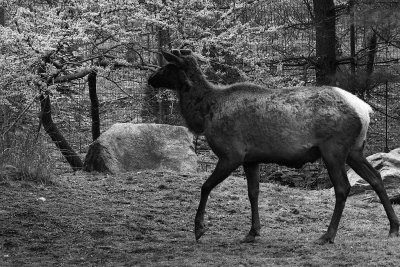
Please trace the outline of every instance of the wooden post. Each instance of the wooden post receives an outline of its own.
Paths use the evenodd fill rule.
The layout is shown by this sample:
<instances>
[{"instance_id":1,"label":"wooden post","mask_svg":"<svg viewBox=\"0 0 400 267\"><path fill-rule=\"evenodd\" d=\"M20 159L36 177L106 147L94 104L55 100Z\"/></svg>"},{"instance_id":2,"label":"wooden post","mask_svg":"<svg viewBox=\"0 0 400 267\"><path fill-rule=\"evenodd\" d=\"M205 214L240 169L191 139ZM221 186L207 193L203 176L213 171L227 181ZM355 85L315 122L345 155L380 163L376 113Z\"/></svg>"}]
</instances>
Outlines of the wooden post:
<instances>
[{"instance_id":1,"label":"wooden post","mask_svg":"<svg viewBox=\"0 0 400 267\"><path fill-rule=\"evenodd\" d=\"M5 10L4 6L0 6L0 25L5 26Z\"/></svg>"},{"instance_id":2,"label":"wooden post","mask_svg":"<svg viewBox=\"0 0 400 267\"><path fill-rule=\"evenodd\" d=\"M99 103L96 90L97 90L96 86L97 80L97 73L94 69L88 76L89 98L90 96L91 106L92 130L92 140L95 141L100 135L100 124L99 107Z\"/></svg>"}]
</instances>

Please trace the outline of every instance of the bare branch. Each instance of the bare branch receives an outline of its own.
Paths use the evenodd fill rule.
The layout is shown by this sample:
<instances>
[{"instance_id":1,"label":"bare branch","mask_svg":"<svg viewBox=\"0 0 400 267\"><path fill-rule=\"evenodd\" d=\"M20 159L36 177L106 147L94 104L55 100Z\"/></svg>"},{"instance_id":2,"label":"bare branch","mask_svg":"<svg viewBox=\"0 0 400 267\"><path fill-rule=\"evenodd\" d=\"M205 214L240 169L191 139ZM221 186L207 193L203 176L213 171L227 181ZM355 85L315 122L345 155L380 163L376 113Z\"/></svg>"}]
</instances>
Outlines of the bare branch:
<instances>
[{"instance_id":1,"label":"bare branch","mask_svg":"<svg viewBox=\"0 0 400 267\"><path fill-rule=\"evenodd\" d=\"M25 40L28 45L35 53L40 54L40 51L39 51L33 47L32 42L31 44L31 40L28 36L26 39L27 40ZM17 21L14 21L15 24L18 32L19 33L21 34L22 33L20 29L19 25Z\"/></svg>"},{"instance_id":2,"label":"bare branch","mask_svg":"<svg viewBox=\"0 0 400 267\"><path fill-rule=\"evenodd\" d=\"M112 60L108 60L104 59L98 62L97 65L103 67L109 66L113 66L115 68L132 68L144 70L149 70L154 71L158 69L160 67L159 66L151 64L135 64L118 62L114 61L115 57L110 56L106 57L111 59Z\"/></svg>"},{"instance_id":3,"label":"bare branch","mask_svg":"<svg viewBox=\"0 0 400 267\"><path fill-rule=\"evenodd\" d=\"M111 82L121 91L127 96L131 98L135 98L134 97L123 89L122 88L118 83L111 79L105 76L100 76Z\"/></svg>"},{"instance_id":4,"label":"bare branch","mask_svg":"<svg viewBox=\"0 0 400 267\"><path fill-rule=\"evenodd\" d=\"M374 27L371 27L371 28L376 35L383 40L388 44L392 46L400 49L400 45L397 44L381 35Z\"/></svg>"},{"instance_id":5,"label":"bare branch","mask_svg":"<svg viewBox=\"0 0 400 267\"><path fill-rule=\"evenodd\" d=\"M93 71L93 68L87 68L89 69L85 69L79 72L54 78L54 79L51 77L47 79L47 84L60 83L67 82L85 77L86 76Z\"/></svg>"}]
</instances>

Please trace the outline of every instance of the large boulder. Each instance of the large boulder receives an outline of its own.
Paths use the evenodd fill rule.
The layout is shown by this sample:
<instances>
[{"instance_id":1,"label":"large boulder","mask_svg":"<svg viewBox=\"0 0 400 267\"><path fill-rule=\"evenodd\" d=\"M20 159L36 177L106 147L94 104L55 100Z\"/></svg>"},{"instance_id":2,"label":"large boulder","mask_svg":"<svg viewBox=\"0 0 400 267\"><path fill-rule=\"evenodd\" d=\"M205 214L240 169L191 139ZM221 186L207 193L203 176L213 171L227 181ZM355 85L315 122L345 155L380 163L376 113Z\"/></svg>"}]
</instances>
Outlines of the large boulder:
<instances>
[{"instance_id":1,"label":"large boulder","mask_svg":"<svg viewBox=\"0 0 400 267\"><path fill-rule=\"evenodd\" d=\"M367 157L367 159L371 164L381 175L386 189L389 195L392 195L392 193L396 193L400 188L400 147L387 153L378 153ZM347 173L351 187L350 195L355 194L363 192L367 190L372 190L368 183L359 176L350 168Z\"/></svg>"},{"instance_id":2,"label":"large boulder","mask_svg":"<svg viewBox=\"0 0 400 267\"><path fill-rule=\"evenodd\" d=\"M180 126L174 126L162 124L145 124L117 123L112 126L90 145L85 161L84 166L84 171L94 171L116 173L148 169L157 170L169 170L179 172L195 172L197 168L197 157L194 152L192 140L194 138L187 128Z\"/></svg>"}]
</instances>

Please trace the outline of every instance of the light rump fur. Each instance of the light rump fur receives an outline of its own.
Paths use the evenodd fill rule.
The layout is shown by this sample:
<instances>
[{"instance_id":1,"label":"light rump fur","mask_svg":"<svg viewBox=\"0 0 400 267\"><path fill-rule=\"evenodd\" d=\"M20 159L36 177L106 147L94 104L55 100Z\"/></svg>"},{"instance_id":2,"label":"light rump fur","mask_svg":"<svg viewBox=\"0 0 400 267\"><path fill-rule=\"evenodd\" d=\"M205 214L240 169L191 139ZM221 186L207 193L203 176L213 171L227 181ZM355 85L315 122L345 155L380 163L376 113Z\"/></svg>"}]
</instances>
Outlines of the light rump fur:
<instances>
[{"instance_id":1,"label":"light rump fur","mask_svg":"<svg viewBox=\"0 0 400 267\"><path fill-rule=\"evenodd\" d=\"M357 114L360 118L362 126L359 137L356 141L356 146L361 146L364 142L366 138L367 133L370 120L369 114L372 113L372 108L366 103L354 95L340 88L334 87L332 88L337 92L347 101L349 105L353 107Z\"/></svg>"},{"instance_id":2,"label":"light rump fur","mask_svg":"<svg viewBox=\"0 0 400 267\"><path fill-rule=\"evenodd\" d=\"M202 186L201 197L195 220L195 235L197 240L205 233L204 216L206 204L210 191L240 165L244 167L248 185L248 191L252 213L252 227L243 242L253 242L260 231L260 225L258 211L258 194L259 190L258 173L258 163L276 163L292 167L300 167L307 162L312 162L322 157L327 167L330 178L335 188L336 202L333 216L327 231L317 242L322 243L333 242L348 193L350 188L345 169L346 162L362 177L370 183L382 201L390 222L390 235L398 235L399 223L388 198L380 176L366 160L362 153L369 121L370 107L364 102L339 88L327 87L299 87L274 89L262 87L251 83L239 83L227 86L219 86L208 82L202 73L194 56L189 52L173 51L174 54L162 53L169 63L160 69L149 78L149 84L155 87L165 87L177 90L179 96L181 111L190 129L197 134L204 134L210 146L219 159L215 170Z\"/></svg>"}]
</instances>

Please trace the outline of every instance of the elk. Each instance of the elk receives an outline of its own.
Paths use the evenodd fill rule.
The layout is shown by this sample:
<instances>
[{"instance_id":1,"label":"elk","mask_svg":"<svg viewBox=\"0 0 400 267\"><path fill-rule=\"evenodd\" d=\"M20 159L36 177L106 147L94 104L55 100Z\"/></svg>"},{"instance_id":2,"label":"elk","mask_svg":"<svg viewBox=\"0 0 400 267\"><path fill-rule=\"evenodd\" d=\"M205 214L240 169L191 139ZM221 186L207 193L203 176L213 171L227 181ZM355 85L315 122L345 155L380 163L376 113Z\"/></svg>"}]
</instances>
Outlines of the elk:
<instances>
[{"instance_id":1,"label":"elk","mask_svg":"<svg viewBox=\"0 0 400 267\"><path fill-rule=\"evenodd\" d=\"M216 85L208 81L203 74L195 56L190 50L175 50L171 52L161 52L168 63L159 69L149 77L148 83L155 88L167 88L177 90L181 112L190 130L197 134L203 134L218 159L215 169L201 187L201 196L195 219L194 233L197 241L205 232L204 216L208 197L213 188L224 180L239 166L243 166L247 182L249 199L251 206L251 229L241 242L254 242L256 236L260 235L260 223L258 207L259 185L259 163L276 163L290 167L300 168L303 164L322 158L326 167L335 192L335 204L333 214L327 231L315 242L319 244L333 243L350 188L345 167L346 162L359 175L369 183L379 197L390 223L389 237L398 236L399 222L384 187L380 174L372 167L363 154L370 117L372 110L368 104L352 94L339 88L326 86L314 87L268 88L250 83L237 83L225 86Z\"/></svg>"}]
</instances>

